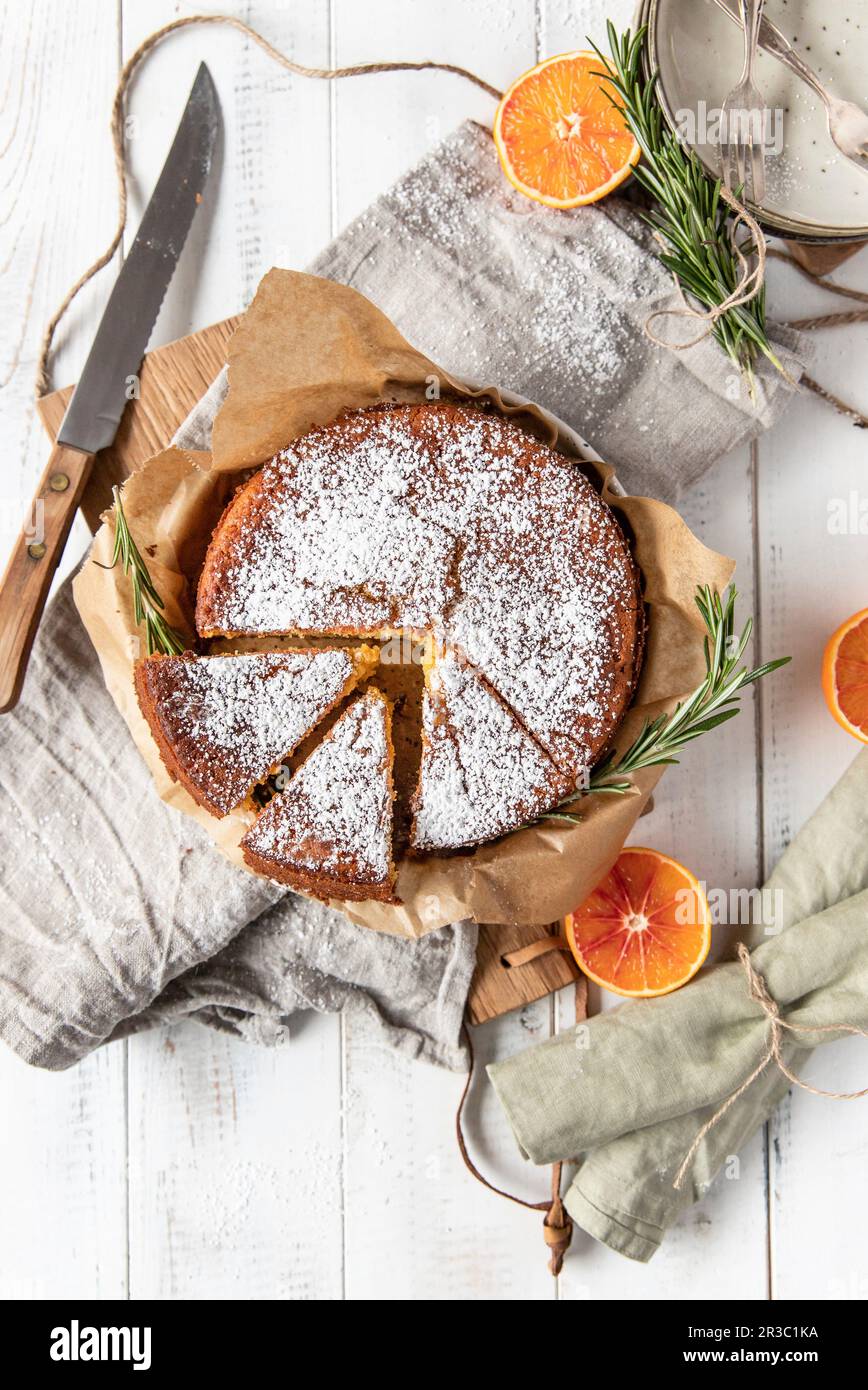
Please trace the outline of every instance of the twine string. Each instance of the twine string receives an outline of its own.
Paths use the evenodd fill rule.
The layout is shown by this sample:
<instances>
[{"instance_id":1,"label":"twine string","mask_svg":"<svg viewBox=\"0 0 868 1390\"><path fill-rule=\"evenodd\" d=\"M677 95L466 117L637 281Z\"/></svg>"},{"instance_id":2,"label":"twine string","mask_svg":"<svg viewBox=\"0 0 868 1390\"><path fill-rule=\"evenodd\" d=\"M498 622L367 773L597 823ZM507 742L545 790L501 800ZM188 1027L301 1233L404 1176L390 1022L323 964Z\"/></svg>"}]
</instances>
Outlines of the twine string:
<instances>
[{"instance_id":1,"label":"twine string","mask_svg":"<svg viewBox=\"0 0 868 1390\"><path fill-rule=\"evenodd\" d=\"M868 1096L868 1088L847 1092L831 1091L816 1087L800 1078L787 1066L781 1054L785 1031L797 1034L848 1034L868 1039L868 1031L852 1024L808 1025L796 1024L781 1017L779 1006L770 994L764 978L753 966L749 952L744 943L739 943L738 957L746 976L750 998L760 1007L768 1020L769 1030L765 1051L759 1063L745 1080L719 1107L697 1133L674 1178L673 1187L680 1190L699 1148L705 1137L735 1103L754 1083L772 1062L792 1084L813 1095L838 1100L853 1100Z\"/></svg>"},{"instance_id":2,"label":"twine string","mask_svg":"<svg viewBox=\"0 0 868 1390\"><path fill-rule=\"evenodd\" d=\"M791 266L812 283L841 297L868 305L868 292L837 284L825 275L816 274L789 253L770 247L767 252L768 256ZM786 326L797 330L810 331L823 328L868 321L868 308L862 310L839 313L833 313L800 319L786 321Z\"/></svg>"},{"instance_id":3,"label":"twine string","mask_svg":"<svg viewBox=\"0 0 868 1390\"><path fill-rule=\"evenodd\" d=\"M856 428L863 429L868 429L868 418L855 407L849 404L807 374L803 374L801 378L801 384L820 398L828 403L841 415L849 419Z\"/></svg>"},{"instance_id":4,"label":"twine string","mask_svg":"<svg viewBox=\"0 0 868 1390\"><path fill-rule=\"evenodd\" d=\"M181 16L150 34L136 49L122 68L112 104L111 130L118 203L116 229L106 249L84 272L69 290L47 324L40 347L37 365L36 397L44 396L49 389L48 362L56 330L75 298L86 284L111 261L121 242L128 220L128 193L123 121L125 96L136 71L150 52L172 34L194 25L225 25L238 31L257 44L267 56L291 73L308 78L328 80L388 72L417 72L431 70L447 72L467 80L498 101L503 93L471 71L459 65L426 60L417 62L405 61L374 62L335 68L314 67L295 62L244 21L234 16L220 14Z\"/></svg>"},{"instance_id":5,"label":"twine string","mask_svg":"<svg viewBox=\"0 0 868 1390\"><path fill-rule=\"evenodd\" d=\"M767 256L789 265L814 284L841 297L868 305L868 293L854 288L837 284L824 275L816 274L789 253L773 248L767 248ZM868 321L867 309L832 313L785 321L784 326L799 331L813 331L856 324ZM849 419L856 428L868 429L868 417L807 374L801 376L802 385L834 408L836 412Z\"/></svg>"},{"instance_id":6,"label":"twine string","mask_svg":"<svg viewBox=\"0 0 868 1390\"><path fill-rule=\"evenodd\" d=\"M792 320L785 321L784 326L800 331L812 331L827 328L856 324L868 321L868 310L838 312Z\"/></svg>"}]
</instances>

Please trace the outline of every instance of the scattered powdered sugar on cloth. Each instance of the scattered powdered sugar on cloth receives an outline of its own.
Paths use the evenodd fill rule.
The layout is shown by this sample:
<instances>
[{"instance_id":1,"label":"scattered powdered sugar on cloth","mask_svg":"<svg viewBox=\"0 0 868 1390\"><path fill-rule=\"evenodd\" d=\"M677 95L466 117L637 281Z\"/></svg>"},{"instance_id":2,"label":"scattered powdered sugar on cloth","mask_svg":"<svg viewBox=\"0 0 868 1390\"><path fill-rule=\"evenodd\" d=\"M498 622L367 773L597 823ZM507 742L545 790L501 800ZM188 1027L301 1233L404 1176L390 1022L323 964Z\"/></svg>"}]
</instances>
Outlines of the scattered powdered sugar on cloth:
<instances>
[{"instance_id":1,"label":"scattered powdered sugar on cloth","mask_svg":"<svg viewBox=\"0 0 868 1390\"><path fill-rule=\"evenodd\" d=\"M491 246L480 246L478 218L467 216L467 205L487 208L491 218L489 235L494 244L494 264L511 271L521 286L523 305L519 319L498 326L511 342L515 364L511 377L500 384L511 386L563 372L563 345L568 342L582 372L584 402L605 409L616 380L630 374L631 360L640 361L647 345L636 340L635 303L648 295L647 252L599 210L581 209L582 218L598 218L594 242L583 240L584 224L561 211L537 207L531 217L526 199L500 182L499 170L468 162L463 145L449 140L440 147L438 160L427 159L386 194L392 211L413 242L415 262L421 274L429 271L432 255L471 269L464 282L468 312L484 317L489 287L484 258ZM447 367L471 379L490 380L492 342L467 326L460 345L460 360L444 356L442 344L414 340ZM465 199L443 197L446 186L461 189ZM550 242L540 246L540 220ZM499 182L492 190L492 174Z\"/></svg>"},{"instance_id":2,"label":"scattered powdered sugar on cloth","mask_svg":"<svg viewBox=\"0 0 868 1390\"><path fill-rule=\"evenodd\" d=\"M567 210L545 208L512 189L501 171L489 130L465 121L342 232L308 269L358 289L382 310L413 345L461 379L508 389L544 406L592 444L629 490L671 501L718 458L771 426L787 406L794 388L811 348L806 336L770 323L771 338L788 378L761 358L755 404L712 337L683 352L674 352L651 343L643 328L651 312L680 304L671 275L659 261L650 228L625 196L610 196L596 205Z\"/></svg>"}]
</instances>

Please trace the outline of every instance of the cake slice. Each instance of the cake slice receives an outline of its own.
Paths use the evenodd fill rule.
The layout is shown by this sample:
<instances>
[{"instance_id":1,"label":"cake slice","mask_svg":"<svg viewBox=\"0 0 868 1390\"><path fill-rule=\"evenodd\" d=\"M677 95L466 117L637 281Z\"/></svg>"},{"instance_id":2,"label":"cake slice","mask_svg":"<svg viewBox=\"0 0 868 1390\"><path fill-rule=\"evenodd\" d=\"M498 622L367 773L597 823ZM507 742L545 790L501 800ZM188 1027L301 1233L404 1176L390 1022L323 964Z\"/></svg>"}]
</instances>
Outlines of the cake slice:
<instances>
[{"instance_id":1,"label":"cake slice","mask_svg":"<svg viewBox=\"0 0 868 1390\"><path fill-rule=\"evenodd\" d=\"M363 646L355 649L304 649L265 653L238 653L200 657L188 652L180 656L154 655L136 662L135 683L138 699L168 771L207 811L221 817L244 801L254 786L265 779L345 696L377 666L378 650Z\"/></svg>"},{"instance_id":2,"label":"cake slice","mask_svg":"<svg viewBox=\"0 0 868 1390\"><path fill-rule=\"evenodd\" d=\"M415 797L411 845L417 850L432 851L454 849L492 839L516 829L555 806L574 786L504 703L468 664L448 650L428 662L423 708L423 745L419 781Z\"/></svg>"},{"instance_id":3,"label":"cake slice","mask_svg":"<svg viewBox=\"0 0 868 1390\"><path fill-rule=\"evenodd\" d=\"M285 790L274 796L240 843L247 862L255 871L323 899L393 900L395 869L392 854L393 808L393 757L390 703L382 693L372 687L355 699L293 776Z\"/></svg>"}]
</instances>

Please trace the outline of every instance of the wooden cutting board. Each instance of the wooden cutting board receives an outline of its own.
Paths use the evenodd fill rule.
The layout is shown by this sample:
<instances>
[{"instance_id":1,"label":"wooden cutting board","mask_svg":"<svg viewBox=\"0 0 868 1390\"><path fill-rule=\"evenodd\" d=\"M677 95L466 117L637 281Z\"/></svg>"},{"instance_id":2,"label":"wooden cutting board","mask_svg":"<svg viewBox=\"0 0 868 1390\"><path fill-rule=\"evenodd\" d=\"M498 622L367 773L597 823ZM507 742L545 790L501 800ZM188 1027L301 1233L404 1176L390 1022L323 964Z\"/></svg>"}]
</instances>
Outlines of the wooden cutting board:
<instances>
[{"instance_id":1,"label":"wooden cutting board","mask_svg":"<svg viewBox=\"0 0 868 1390\"><path fill-rule=\"evenodd\" d=\"M182 421L210 385L226 361L226 346L239 320L230 318L147 354L141 369L139 398L130 400L113 446L98 455L82 502L82 511L92 531L98 528L101 513L111 505L111 490L152 455L166 446ZM570 956L556 949L526 964L510 968L503 963L503 956L529 945L546 934L558 934L557 924L549 928L531 927L481 926L476 969L468 1002L469 1020L476 1025L539 999L575 981L580 975ZM39 414L53 441L73 388L69 387L44 396L38 403Z\"/></svg>"},{"instance_id":2,"label":"wooden cutting board","mask_svg":"<svg viewBox=\"0 0 868 1390\"><path fill-rule=\"evenodd\" d=\"M139 398L131 400L125 411L114 444L97 455L89 482L82 501L82 511L92 531L98 529L100 514L110 506L112 486L122 481L147 459L166 446L180 424L218 374L226 360L226 347L239 320L234 318L221 321L200 332L147 353L141 368ZM41 418L53 441L73 390L71 386L44 396L37 404Z\"/></svg>"}]
</instances>

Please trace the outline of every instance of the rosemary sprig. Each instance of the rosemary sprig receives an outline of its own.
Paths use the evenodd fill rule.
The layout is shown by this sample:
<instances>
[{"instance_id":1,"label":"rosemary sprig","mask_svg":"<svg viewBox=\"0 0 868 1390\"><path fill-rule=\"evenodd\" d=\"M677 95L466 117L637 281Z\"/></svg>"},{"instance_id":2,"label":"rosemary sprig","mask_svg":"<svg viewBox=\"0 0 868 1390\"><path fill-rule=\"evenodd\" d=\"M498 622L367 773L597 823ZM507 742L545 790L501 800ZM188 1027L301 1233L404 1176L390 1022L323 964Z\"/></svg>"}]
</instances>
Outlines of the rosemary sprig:
<instances>
[{"instance_id":1,"label":"rosemary sprig","mask_svg":"<svg viewBox=\"0 0 868 1390\"><path fill-rule=\"evenodd\" d=\"M636 790L631 775L643 768L678 763L678 756L688 743L733 718L739 711L740 692L746 687L789 662L789 657L776 659L751 670L739 665L751 635L753 621L749 618L740 637L734 635L734 612L737 590L731 585L723 597L706 585L697 590L696 602L707 630L705 641L706 677L687 699L670 714L662 714L653 720L646 720L641 733L619 759L614 750L592 771L587 788L567 798L553 811L539 818L578 822L581 814L566 809L582 796L592 793L624 794Z\"/></svg>"},{"instance_id":2,"label":"rosemary sprig","mask_svg":"<svg viewBox=\"0 0 868 1390\"><path fill-rule=\"evenodd\" d=\"M642 73L641 56L646 27L619 36L611 21L606 24L611 55L608 59L593 45L605 68L598 76L608 80L621 99L624 117L641 150L641 158L634 170L635 179L650 193L655 205L645 218L666 247L658 253L662 263L674 274L686 295L708 309L718 307L739 287L743 267L734 243L731 210L720 196L721 182L710 179L695 152L687 149L667 126L656 95L657 73L646 82ZM750 302L728 308L711 326L714 337L746 379L752 397L755 391L754 367L758 354L764 355L778 370L784 371L767 336L765 321L765 297L763 288ZM749 244L741 246L741 256L748 257L754 247Z\"/></svg>"},{"instance_id":3,"label":"rosemary sprig","mask_svg":"<svg viewBox=\"0 0 868 1390\"><path fill-rule=\"evenodd\" d=\"M155 653L176 654L183 652L188 645L180 633L167 622L163 612L164 604L154 585L144 561L132 537L124 511L119 487L115 486L112 491L115 507L115 538L111 565L102 568L114 568L120 559L124 573L129 576L132 584L134 612L136 624L145 623L148 656Z\"/></svg>"}]
</instances>

